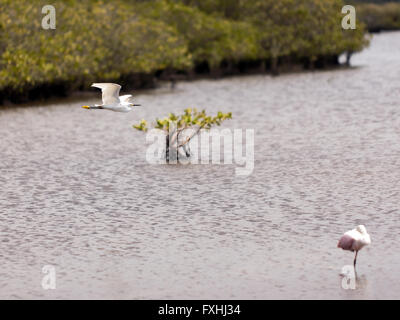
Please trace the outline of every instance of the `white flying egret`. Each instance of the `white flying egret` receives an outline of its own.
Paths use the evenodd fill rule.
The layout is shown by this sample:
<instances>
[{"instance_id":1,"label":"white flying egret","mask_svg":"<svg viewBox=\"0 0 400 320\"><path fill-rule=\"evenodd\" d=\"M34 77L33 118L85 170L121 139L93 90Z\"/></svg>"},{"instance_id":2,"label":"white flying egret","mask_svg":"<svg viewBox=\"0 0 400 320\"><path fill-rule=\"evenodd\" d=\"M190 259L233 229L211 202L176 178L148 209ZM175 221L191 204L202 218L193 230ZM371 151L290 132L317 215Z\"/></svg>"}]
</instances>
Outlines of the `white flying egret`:
<instances>
[{"instance_id":1,"label":"white flying egret","mask_svg":"<svg viewBox=\"0 0 400 320\"><path fill-rule=\"evenodd\" d=\"M338 243L337 247L354 252L355 250L355 256L353 264L355 269L358 251L362 249L365 246L371 244L371 239L364 225L358 225L356 228L346 232L340 239Z\"/></svg>"},{"instance_id":2,"label":"white flying egret","mask_svg":"<svg viewBox=\"0 0 400 320\"><path fill-rule=\"evenodd\" d=\"M102 99L103 103L102 105L86 106L82 106L82 108L89 109L101 109L110 110L116 112L127 112L131 111L133 106L141 106L137 104L133 104L132 95L127 95L119 96L119 92L121 88L121 86L117 84L111 83L93 83L92 87L100 88L102 92Z\"/></svg>"}]
</instances>

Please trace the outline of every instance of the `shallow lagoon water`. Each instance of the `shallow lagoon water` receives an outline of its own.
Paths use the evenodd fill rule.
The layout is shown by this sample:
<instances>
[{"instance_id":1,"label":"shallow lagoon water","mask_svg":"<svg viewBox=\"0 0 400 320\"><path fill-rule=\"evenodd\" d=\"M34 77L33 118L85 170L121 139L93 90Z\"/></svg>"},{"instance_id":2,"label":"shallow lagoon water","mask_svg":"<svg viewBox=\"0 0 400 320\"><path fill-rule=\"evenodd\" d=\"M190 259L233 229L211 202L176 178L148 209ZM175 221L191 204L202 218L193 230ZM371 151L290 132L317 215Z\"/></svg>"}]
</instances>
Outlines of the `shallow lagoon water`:
<instances>
[{"instance_id":1,"label":"shallow lagoon water","mask_svg":"<svg viewBox=\"0 0 400 320\"><path fill-rule=\"evenodd\" d=\"M99 102L93 99L0 110L0 298L11 299L65 298L136 299L290 299L371 299L400 298L400 234L400 76L400 33L384 33L374 37L370 48L354 56L352 69L282 75L276 78L262 75L178 83L176 89L163 88L138 94L136 102L144 105L135 112L124 114L80 109L81 105ZM234 119L225 123L224 128L255 129L255 169L248 177L235 176L235 165L149 165L146 161L145 136L130 127L142 118L151 119L182 110L187 107L206 108L210 113L232 111ZM337 241L343 232L361 223L366 225L373 243L361 251L358 260L358 282L355 290L344 290L341 285L341 267L352 264L353 254L336 248ZM42 290L42 266L56 266L56 290Z\"/></svg>"}]
</instances>

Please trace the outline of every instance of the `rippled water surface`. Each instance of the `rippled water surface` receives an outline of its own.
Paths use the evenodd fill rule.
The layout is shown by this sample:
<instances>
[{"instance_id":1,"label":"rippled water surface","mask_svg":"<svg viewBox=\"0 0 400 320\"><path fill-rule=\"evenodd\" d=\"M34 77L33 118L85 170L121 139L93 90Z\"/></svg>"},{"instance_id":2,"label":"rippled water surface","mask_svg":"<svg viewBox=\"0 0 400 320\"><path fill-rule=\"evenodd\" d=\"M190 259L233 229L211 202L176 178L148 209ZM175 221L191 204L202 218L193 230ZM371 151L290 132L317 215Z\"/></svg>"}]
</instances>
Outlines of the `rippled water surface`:
<instances>
[{"instance_id":1,"label":"rippled water surface","mask_svg":"<svg viewBox=\"0 0 400 320\"><path fill-rule=\"evenodd\" d=\"M136 101L144 106L128 114L80 109L82 104L97 103L97 99L0 110L0 298L116 298L129 299L152 298L215 298L264 299L271 298L364 299L400 297L400 207L400 33L386 33L374 37L371 47L353 58L354 69L283 75L276 78L262 75L179 83L175 90L164 88L139 94ZM233 112L234 119L226 123L225 128L255 129L255 169L249 177L235 176L235 165L151 165L146 162L145 136L130 127L140 119L160 117L171 111L179 112L188 106ZM360 223L365 224L372 237L372 245L360 251L358 262L358 281L356 290L342 290L340 273L343 266L352 263L353 255L335 247L342 233ZM57 290L42 290L43 265L54 265L57 273Z\"/></svg>"}]
</instances>

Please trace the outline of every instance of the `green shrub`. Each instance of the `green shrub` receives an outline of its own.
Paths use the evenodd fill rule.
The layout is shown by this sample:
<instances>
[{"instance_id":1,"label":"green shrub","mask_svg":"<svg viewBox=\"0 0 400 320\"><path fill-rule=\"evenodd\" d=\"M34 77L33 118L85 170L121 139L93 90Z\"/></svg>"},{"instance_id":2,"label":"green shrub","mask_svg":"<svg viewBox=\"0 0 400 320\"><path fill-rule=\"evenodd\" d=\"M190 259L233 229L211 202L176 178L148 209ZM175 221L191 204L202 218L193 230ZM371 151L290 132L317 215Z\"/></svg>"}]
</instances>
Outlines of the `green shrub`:
<instances>
[{"instance_id":1,"label":"green shrub","mask_svg":"<svg viewBox=\"0 0 400 320\"><path fill-rule=\"evenodd\" d=\"M49 2L45 0L0 0L0 92L17 92L28 91L43 85L64 84L71 89L86 87L93 81L114 81L135 74L151 75L166 69L190 71L198 64L205 63L212 69L218 69L223 61L233 64L243 61L272 59L276 62L278 58L288 56L298 59L305 57L313 61L322 56L335 56L347 51L359 51L366 45L363 24L358 24L357 30L341 30L342 0L214 0L151 0L147 1L119 0L112 1L100 0L56 0L52 2L56 9L56 30L43 30L41 26L42 15L41 8Z\"/></svg>"},{"instance_id":2,"label":"green shrub","mask_svg":"<svg viewBox=\"0 0 400 320\"><path fill-rule=\"evenodd\" d=\"M78 1L56 2L52 3L56 8L57 26L55 30L42 30L41 23L43 1L10 1L0 0L2 8L1 16L0 77L0 88L9 87L20 90L44 83L61 81L72 83L76 86L97 79L105 81L133 73L148 73L170 66L177 68L186 68L191 66L190 56L182 36L178 34L177 30L161 21L151 20L136 14L133 5L120 1L113 2L93 1L82 2Z\"/></svg>"},{"instance_id":3,"label":"green shrub","mask_svg":"<svg viewBox=\"0 0 400 320\"><path fill-rule=\"evenodd\" d=\"M358 18L365 23L370 31L393 30L400 30L400 3L386 3L384 4L360 4L356 6Z\"/></svg>"}]
</instances>

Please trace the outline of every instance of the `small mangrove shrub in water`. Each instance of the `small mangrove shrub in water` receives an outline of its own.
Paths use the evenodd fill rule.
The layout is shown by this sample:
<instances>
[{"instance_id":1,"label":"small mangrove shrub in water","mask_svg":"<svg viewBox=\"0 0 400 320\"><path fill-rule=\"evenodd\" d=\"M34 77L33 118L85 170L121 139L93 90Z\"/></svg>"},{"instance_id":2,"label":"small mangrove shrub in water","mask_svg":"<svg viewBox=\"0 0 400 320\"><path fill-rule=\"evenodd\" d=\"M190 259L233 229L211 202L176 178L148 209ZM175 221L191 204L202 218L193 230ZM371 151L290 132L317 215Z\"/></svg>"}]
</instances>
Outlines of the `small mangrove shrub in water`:
<instances>
[{"instance_id":1,"label":"small mangrove shrub in water","mask_svg":"<svg viewBox=\"0 0 400 320\"><path fill-rule=\"evenodd\" d=\"M168 117L161 119L157 118L153 126L154 129L157 129L165 135L165 152L164 154L167 164L177 160L182 155L189 158L191 154L189 147L189 142L203 129L209 130L214 126L220 126L225 120L232 119L232 112L224 113L219 111L216 116L207 115L206 110L199 111L196 109L187 108L182 115L176 115L173 113L169 113ZM141 122L132 127L143 132L148 132L148 125L147 121L143 119Z\"/></svg>"}]
</instances>

